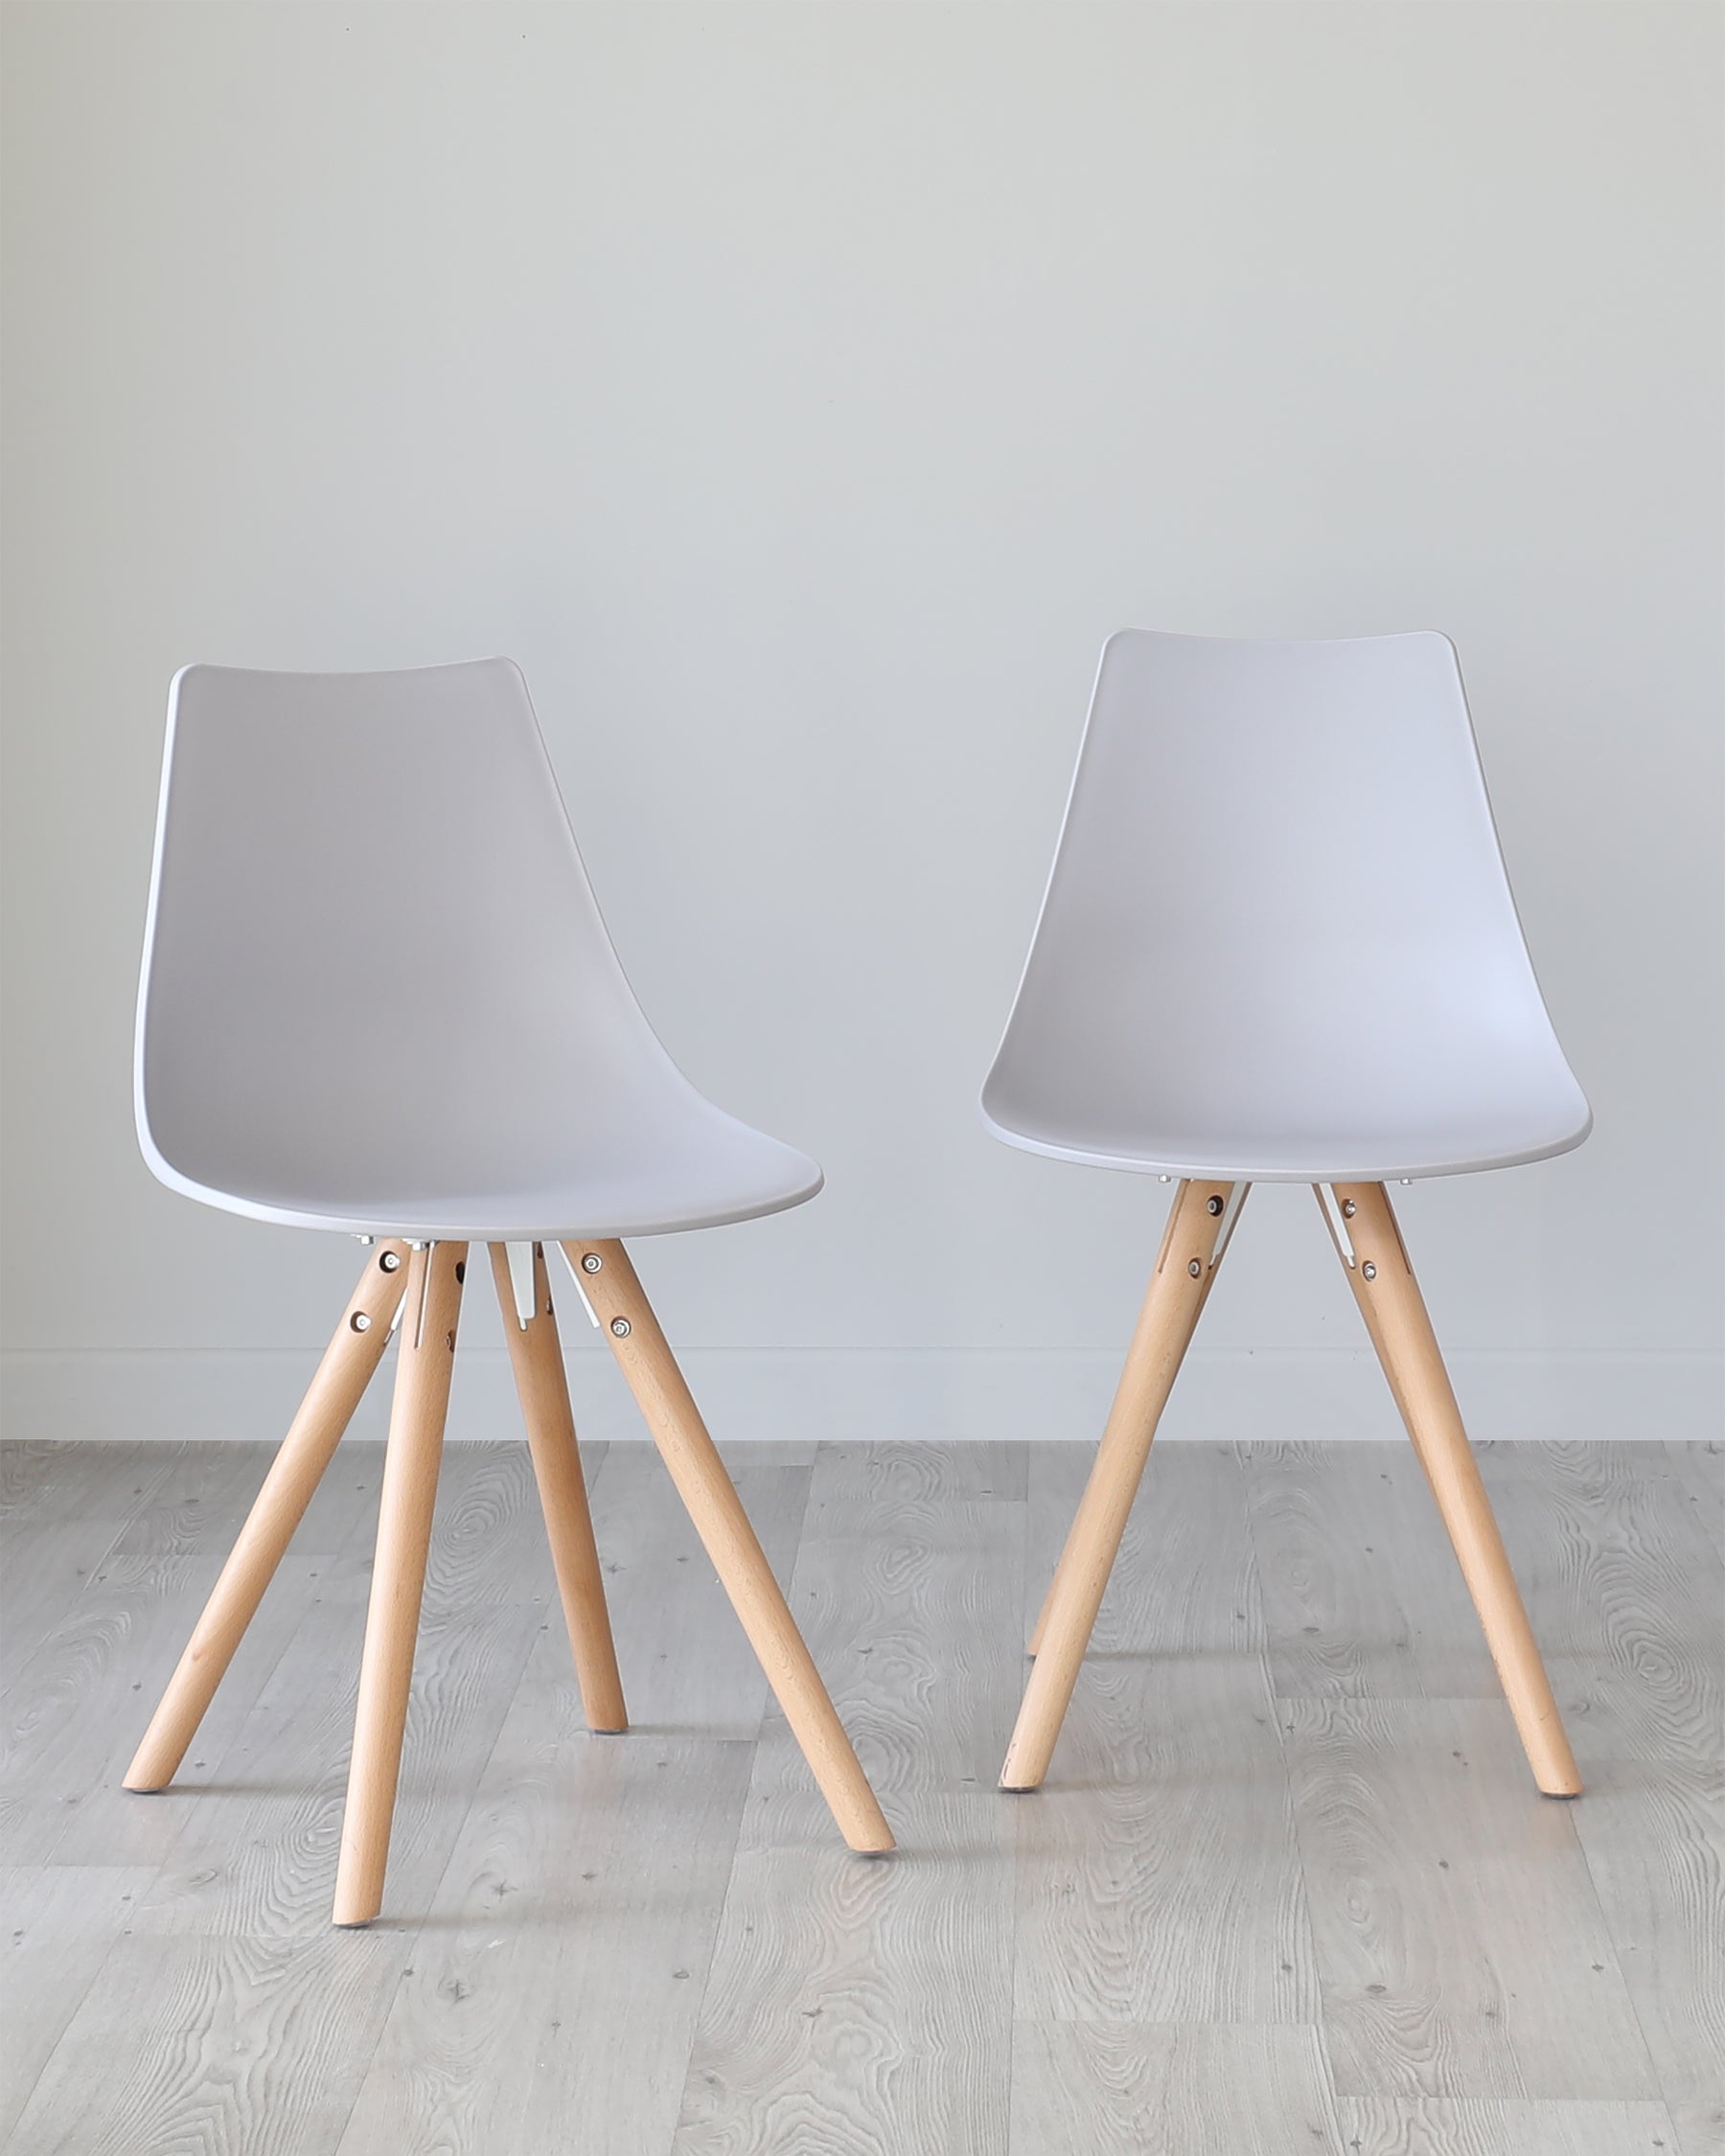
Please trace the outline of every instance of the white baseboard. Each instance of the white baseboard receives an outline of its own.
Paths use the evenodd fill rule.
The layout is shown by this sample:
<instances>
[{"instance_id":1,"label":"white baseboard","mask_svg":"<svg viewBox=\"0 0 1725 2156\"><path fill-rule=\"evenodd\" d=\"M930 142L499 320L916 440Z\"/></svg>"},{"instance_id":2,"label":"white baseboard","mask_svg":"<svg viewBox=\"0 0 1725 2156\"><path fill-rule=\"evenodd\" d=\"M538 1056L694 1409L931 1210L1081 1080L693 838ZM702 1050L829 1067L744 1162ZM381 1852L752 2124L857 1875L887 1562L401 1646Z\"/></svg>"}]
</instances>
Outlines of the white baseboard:
<instances>
[{"instance_id":1,"label":"white baseboard","mask_svg":"<svg viewBox=\"0 0 1725 2156\"><path fill-rule=\"evenodd\" d=\"M680 1359L719 1441L1095 1439L1117 1375L1117 1356L1098 1351L703 1349ZM274 1439L289 1421L316 1355L260 1353L13 1354L0 1359L5 1437L74 1440ZM1450 1368L1471 1433L1479 1439L1717 1439L1721 1433L1722 1359L1707 1354L1456 1354ZM1162 1424L1166 1438L1343 1440L1392 1436L1399 1427L1368 1350L1229 1354L1193 1351ZM459 1357L448 1428L451 1440L505 1437L518 1428L506 1356L500 1348L475 1347ZM566 1357L578 1426L589 1439L642 1437L640 1419L608 1354L587 1348ZM390 1389L384 1372L356 1416L355 1435L383 1435Z\"/></svg>"}]
</instances>

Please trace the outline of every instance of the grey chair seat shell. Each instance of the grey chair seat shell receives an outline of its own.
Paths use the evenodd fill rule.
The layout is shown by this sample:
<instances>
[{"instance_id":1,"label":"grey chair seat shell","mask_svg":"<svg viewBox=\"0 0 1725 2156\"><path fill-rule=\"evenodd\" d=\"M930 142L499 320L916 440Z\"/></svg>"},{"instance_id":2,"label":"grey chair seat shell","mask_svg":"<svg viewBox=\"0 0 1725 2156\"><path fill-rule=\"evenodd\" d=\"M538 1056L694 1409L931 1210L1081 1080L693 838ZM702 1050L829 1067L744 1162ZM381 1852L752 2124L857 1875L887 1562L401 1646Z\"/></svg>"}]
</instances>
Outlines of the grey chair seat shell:
<instances>
[{"instance_id":1,"label":"grey chair seat shell","mask_svg":"<svg viewBox=\"0 0 1725 2156\"><path fill-rule=\"evenodd\" d=\"M305 1227L478 1242L625 1237L721 1225L795 1205L822 1187L816 1163L715 1108L682 1076L654 1034L632 993L599 915L518 668L497 659L400 672L313 676L192 665L173 680L137 1030L135 1090L139 1135L148 1164L168 1186L236 1213Z\"/></svg>"},{"instance_id":2,"label":"grey chair seat shell","mask_svg":"<svg viewBox=\"0 0 1725 2156\"><path fill-rule=\"evenodd\" d=\"M1553 1033L1528 954L1503 863L1453 646L1430 631L1330 642L1234 642L1125 630L1105 645L1058 849L1018 996L981 1099L986 1122L1007 1143L1092 1165L1243 1181L1368 1181L1460 1173L1540 1158L1576 1146L1590 1130L1590 1111Z\"/></svg>"}]
</instances>

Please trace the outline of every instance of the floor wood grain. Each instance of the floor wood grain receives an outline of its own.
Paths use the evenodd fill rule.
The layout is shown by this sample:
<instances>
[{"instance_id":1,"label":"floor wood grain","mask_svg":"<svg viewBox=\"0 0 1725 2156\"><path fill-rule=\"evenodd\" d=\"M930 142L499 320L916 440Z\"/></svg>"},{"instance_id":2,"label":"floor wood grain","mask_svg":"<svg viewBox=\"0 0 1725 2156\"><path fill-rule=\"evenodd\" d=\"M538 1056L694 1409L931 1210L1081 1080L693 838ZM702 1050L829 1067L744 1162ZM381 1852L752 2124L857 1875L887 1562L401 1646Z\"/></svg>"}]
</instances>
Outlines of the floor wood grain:
<instances>
[{"instance_id":1,"label":"floor wood grain","mask_svg":"<svg viewBox=\"0 0 1725 2156\"><path fill-rule=\"evenodd\" d=\"M1719 2156L1725 2149L1725 1770L1715 1765L1613 1761L1593 1766L1587 1803L1575 1806L1575 1824L1660 2082L1676 2122L1684 2156Z\"/></svg>"},{"instance_id":2,"label":"floor wood grain","mask_svg":"<svg viewBox=\"0 0 1725 2156\"><path fill-rule=\"evenodd\" d=\"M994 1785L1028 1667L1024 1647L1092 1456L1073 1446L738 1446L728 1459L901 1843L884 1861L846 1852L651 1445L593 1447L585 1457L632 1728L618 1738L585 1731L525 1446L451 1445L446 1454L383 1919L363 1934L328 1928L382 1448L343 1446L172 1790L128 1797L117 1780L269 1458L258 1446L0 1447L0 2144L13 2156L1059 2156L1171 2150L1182 2156L1725 2156L1725 1449L1655 1445L1485 1447L1482 1459L1589 1782L1571 1805L1534 1793L1422 1477L1404 1444L1163 1446L1154 1453L1046 1789L1011 1799Z\"/></svg>"},{"instance_id":3,"label":"floor wood grain","mask_svg":"<svg viewBox=\"0 0 1725 2156\"><path fill-rule=\"evenodd\" d=\"M1670 2156L1681 2149L1667 2106L1656 2102L1538 2101L1484 2099L1355 2099L1342 2101L1340 2111L1347 2156Z\"/></svg>"},{"instance_id":4,"label":"floor wood grain","mask_svg":"<svg viewBox=\"0 0 1725 2156\"><path fill-rule=\"evenodd\" d=\"M679 2156L808 2149L847 2156L913 2145L981 2153L1006 2150L1011 2004L1012 1889L1008 1820L992 1793L1001 1729L1016 1707L1024 1548L1023 1464L995 1448L824 1448L815 1466L805 1528L788 1595L902 1845L892 1857L860 1861L840 1847L783 1717L771 1713L762 1734L674 2145Z\"/></svg>"},{"instance_id":5,"label":"floor wood grain","mask_svg":"<svg viewBox=\"0 0 1725 2156\"><path fill-rule=\"evenodd\" d=\"M652 1731L626 1737L588 1734L572 1686L523 1686L475 1791L466 1825L426 1911L339 2147L348 2156L412 2150L664 2151L671 2144L747 1788L751 1747Z\"/></svg>"},{"instance_id":6,"label":"floor wood grain","mask_svg":"<svg viewBox=\"0 0 1725 2156\"><path fill-rule=\"evenodd\" d=\"M1725 1560L1725 1442L1711 1444L1670 1444L1664 1447L1668 1477L1676 1484L1681 1502L1690 1508L1700 1530Z\"/></svg>"},{"instance_id":7,"label":"floor wood grain","mask_svg":"<svg viewBox=\"0 0 1725 2156\"><path fill-rule=\"evenodd\" d=\"M1011 1799L1018 1874L1017 2014L1020 2020L1117 2020L1142 2024L1317 2021L1318 1975L1269 1672L1240 1463L1230 1448L1172 1444L1153 1455L1045 1788ZM1038 1448L1031 1460L1032 1509L1048 1525L1069 1515L1076 1479L1063 1449Z\"/></svg>"},{"instance_id":8,"label":"floor wood grain","mask_svg":"<svg viewBox=\"0 0 1725 2156\"><path fill-rule=\"evenodd\" d=\"M1282 1723L1322 1978L1322 2011L1338 2089L1343 2095L1645 2099L1659 2095L1651 2062L1576 1833L1572 1805L1534 1790L1506 1706L1493 1701L1363 1701L1286 1702Z\"/></svg>"},{"instance_id":9,"label":"floor wood grain","mask_svg":"<svg viewBox=\"0 0 1725 2156\"><path fill-rule=\"evenodd\" d=\"M0 1871L0 1996L4 2001L4 2042L0 2044L0 2136L12 2127L117 1939L122 1936L153 1875L149 1869L46 1867Z\"/></svg>"},{"instance_id":10,"label":"floor wood grain","mask_svg":"<svg viewBox=\"0 0 1725 2156\"><path fill-rule=\"evenodd\" d=\"M1410 1448L1371 1448L1377 1456L1368 1474L1334 1446L1290 1444L1243 1448L1253 1543L1264 1610L1272 1679L1279 1698L1497 1697L1497 1676L1423 1472Z\"/></svg>"},{"instance_id":11,"label":"floor wood grain","mask_svg":"<svg viewBox=\"0 0 1725 2156\"><path fill-rule=\"evenodd\" d=\"M1019 2156L1138 2156L1163 2149L1184 2156L1295 2156L1295 2152L1337 2150L1343 2144L1319 2029L1230 2023L1154 2025L1121 2023L1021 2024L1015 2032L1012 2076L1012 2150Z\"/></svg>"},{"instance_id":12,"label":"floor wood grain","mask_svg":"<svg viewBox=\"0 0 1725 2156\"><path fill-rule=\"evenodd\" d=\"M1483 1469L1518 1571L1536 1636L1544 1640L1552 1683L1579 1762L1609 1758L1714 1759L1725 1758L1725 1676L1717 1650L1725 1603L1725 1566L1678 1483L1641 1460L1636 1443L1483 1447Z\"/></svg>"}]
</instances>

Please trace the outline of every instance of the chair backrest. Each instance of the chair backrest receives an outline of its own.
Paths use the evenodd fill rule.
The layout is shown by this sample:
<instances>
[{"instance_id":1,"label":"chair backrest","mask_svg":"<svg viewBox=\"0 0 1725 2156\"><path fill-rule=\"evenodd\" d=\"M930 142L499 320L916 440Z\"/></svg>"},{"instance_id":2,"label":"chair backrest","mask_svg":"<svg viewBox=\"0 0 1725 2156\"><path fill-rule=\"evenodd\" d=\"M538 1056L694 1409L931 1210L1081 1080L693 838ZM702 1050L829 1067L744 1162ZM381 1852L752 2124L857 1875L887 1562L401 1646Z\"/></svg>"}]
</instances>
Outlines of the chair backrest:
<instances>
[{"instance_id":1,"label":"chair backrest","mask_svg":"<svg viewBox=\"0 0 1725 2156\"><path fill-rule=\"evenodd\" d=\"M601 922L518 668L502 658L403 672L307 676L190 666L172 682L137 1029L136 1107L148 1161L172 1186L282 1204L410 1189L431 1160L455 1188L475 1180L492 1191L534 1187L571 1130L590 1143L661 1096L689 1092L639 1011Z\"/></svg>"},{"instance_id":2,"label":"chair backrest","mask_svg":"<svg viewBox=\"0 0 1725 2156\"><path fill-rule=\"evenodd\" d=\"M1506 878L1453 646L1429 631L1335 642L1234 642L1124 631L1105 645L1059 847L1017 1000L983 1096L986 1116L1017 1143L1103 1163L1306 1179L1456 1172L1559 1151L1586 1135L1589 1111L1549 1025Z\"/></svg>"}]
</instances>

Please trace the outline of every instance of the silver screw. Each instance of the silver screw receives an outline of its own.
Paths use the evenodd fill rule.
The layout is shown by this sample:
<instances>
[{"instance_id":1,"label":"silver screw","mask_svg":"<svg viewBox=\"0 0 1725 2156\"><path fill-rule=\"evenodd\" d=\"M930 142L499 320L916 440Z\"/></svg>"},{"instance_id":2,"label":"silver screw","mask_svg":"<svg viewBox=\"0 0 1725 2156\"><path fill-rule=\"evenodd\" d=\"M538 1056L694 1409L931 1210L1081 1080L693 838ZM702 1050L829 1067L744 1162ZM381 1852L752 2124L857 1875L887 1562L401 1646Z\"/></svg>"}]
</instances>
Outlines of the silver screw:
<instances>
[{"instance_id":1,"label":"silver screw","mask_svg":"<svg viewBox=\"0 0 1725 2156\"><path fill-rule=\"evenodd\" d=\"M1201 1277L1203 1269L1201 1261L1193 1258L1189 1263L1187 1269L1189 1275L1195 1279Z\"/></svg>"},{"instance_id":2,"label":"silver screw","mask_svg":"<svg viewBox=\"0 0 1725 2156\"><path fill-rule=\"evenodd\" d=\"M400 1269L401 1261L400 1253L392 1250L385 1250L380 1254L379 1262L381 1270L388 1274Z\"/></svg>"},{"instance_id":3,"label":"silver screw","mask_svg":"<svg viewBox=\"0 0 1725 2156\"><path fill-rule=\"evenodd\" d=\"M604 1262L598 1253L588 1252L582 1259L582 1269L589 1274L600 1273Z\"/></svg>"},{"instance_id":4,"label":"silver screw","mask_svg":"<svg viewBox=\"0 0 1725 2156\"><path fill-rule=\"evenodd\" d=\"M362 1310L354 1313L351 1321L351 1328L356 1333L362 1333L370 1328L372 1321L370 1315Z\"/></svg>"},{"instance_id":5,"label":"silver screw","mask_svg":"<svg viewBox=\"0 0 1725 2156\"><path fill-rule=\"evenodd\" d=\"M1351 1219L1357 1214L1357 1203L1351 1200L1343 1202L1342 1211L1345 1218Z\"/></svg>"},{"instance_id":6,"label":"silver screw","mask_svg":"<svg viewBox=\"0 0 1725 2156\"><path fill-rule=\"evenodd\" d=\"M1368 1281L1375 1279L1377 1270L1374 1263L1368 1262L1362 1267L1363 1277Z\"/></svg>"},{"instance_id":7,"label":"silver screw","mask_svg":"<svg viewBox=\"0 0 1725 2156\"><path fill-rule=\"evenodd\" d=\"M1213 1217L1219 1217L1224 1209L1224 1201L1218 1196L1212 1196L1207 1203L1207 1212Z\"/></svg>"},{"instance_id":8,"label":"silver screw","mask_svg":"<svg viewBox=\"0 0 1725 2156\"><path fill-rule=\"evenodd\" d=\"M610 1321L610 1331L616 1338L624 1338L630 1335L632 1329L629 1319L622 1318L617 1318Z\"/></svg>"}]
</instances>

